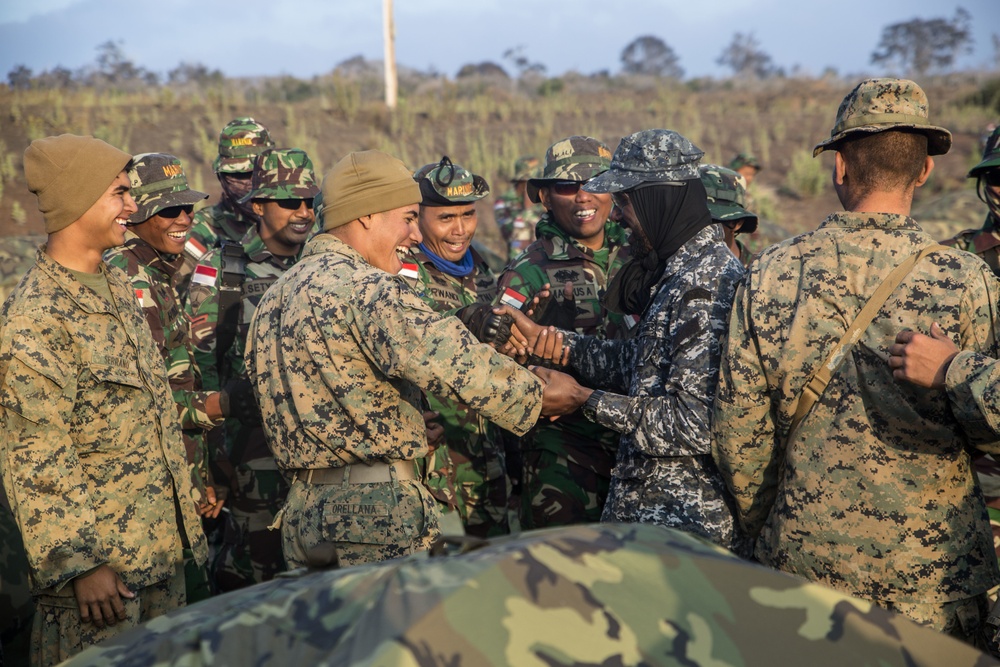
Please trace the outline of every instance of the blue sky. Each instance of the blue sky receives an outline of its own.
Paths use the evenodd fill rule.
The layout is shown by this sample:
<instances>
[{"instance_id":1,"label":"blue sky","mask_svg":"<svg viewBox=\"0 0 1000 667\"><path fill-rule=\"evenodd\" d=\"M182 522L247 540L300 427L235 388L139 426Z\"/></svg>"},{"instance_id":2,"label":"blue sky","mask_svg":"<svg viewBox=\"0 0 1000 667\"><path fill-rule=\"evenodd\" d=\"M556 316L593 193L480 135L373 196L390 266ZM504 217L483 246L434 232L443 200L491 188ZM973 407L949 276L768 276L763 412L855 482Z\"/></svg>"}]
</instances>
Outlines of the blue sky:
<instances>
[{"instance_id":1,"label":"blue sky","mask_svg":"<svg viewBox=\"0 0 1000 667\"><path fill-rule=\"evenodd\" d=\"M1000 32L1000 0L842 0L831 2L804 0L514 0L394 0L398 63L453 76L463 64L490 60L512 70L502 53L521 45L525 56L546 66L550 76L573 70L585 73L620 69L620 51L639 34L659 36L676 51L687 76L725 76L729 72L714 62L736 32L752 32L776 65L817 75L830 65L842 74L880 73L868 64L884 25L915 18L952 17L958 5L971 12L975 51L959 60L961 68L998 68L991 35ZM303 77L329 72L337 63L359 54L368 59L382 59L382 0L300 0L294 3L258 0L172 0L116 2L105 0L0 0L0 79L18 63L39 72L59 65L74 69L94 62L98 43L121 40L126 55L139 65L163 74L181 62L202 62L231 76L290 74Z\"/></svg>"}]
</instances>

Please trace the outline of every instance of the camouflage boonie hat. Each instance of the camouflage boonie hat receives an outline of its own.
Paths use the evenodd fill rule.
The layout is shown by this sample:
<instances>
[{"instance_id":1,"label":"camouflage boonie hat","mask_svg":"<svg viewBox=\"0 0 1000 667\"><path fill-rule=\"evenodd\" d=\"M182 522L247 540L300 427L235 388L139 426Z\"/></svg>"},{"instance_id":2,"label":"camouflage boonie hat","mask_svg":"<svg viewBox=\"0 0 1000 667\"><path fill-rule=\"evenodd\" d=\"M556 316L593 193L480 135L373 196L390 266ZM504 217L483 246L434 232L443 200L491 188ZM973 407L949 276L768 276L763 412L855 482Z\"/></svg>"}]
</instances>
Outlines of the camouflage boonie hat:
<instances>
[{"instance_id":1,"label":"camouflage boonie hat","mask_svg":"<svg viewBox=\"0 0 1000 667\"><path fill-rule=\"evenodd\" d=\"M690 141L675 131L662 129L651 129L634 133L622 139L613 156L609 170L585 184L582 188L589 192L605 193L628 190L643 184L677 182L699 178L698 165L704 152Z\"/></svg>"},{"instance_id":2,"label":"camouflage boonie hat","mask_svg":"<svg viewBox=\"0 0 1000 667\"><path fill-rule=\"evenodd\" d=\"M312 162L306 153L299 149L271 149L260 154L256 159L254 166L250 192L239 201L245 203L254 199L313 199L320 191L315 178Z\"/></svg>"},{"instance_id":3,"label":"camouflage boonie hat","mask_svg":"<svg viewBox=\"0 0 1000 667\"><path fill-rule=\"evenodd\" d=\"M230 121L221 132L219 138L218 154L213 163L213 170L217 173L247 173L253 170L255 157L264 151L271 148L275 145L270 136L268 129L251 117L242 117Z\"/></svg>"},{"instance_id":4,"label":"camouflage boonie hat","mask_svg":"<svg viewBox=\"0 0 1000 667\"><path fill-rule=\"evenodd\" d=\"M541 174L528 180L527 193L531 202L540 203L538 191L550 181L569 181L586 182L609 169L611 165L611 151L607 145L592 137L576 135L557 141L547 149Z\"/></svg>"},{"instance_id":5,"label":"camouflage boonie hat","mask_svg":"<svg viewBox=\"0 0 1000 667\"><path fill-rule=\"evenodd\" d=\"M448 206L474 202L482 199L490 193L489 186L484 178L452 163L448 156L443 156L439 162L425 165L416 171L413 176L420 188L422 198L421 205L434 206Z\"/></svg>"},{"instance_id":6,"label":"camouflage boonie hat","mask_svg":"<svg viewBox=\"0 0 1000 667\"><path fill-rule=\"evenodd\" d=\"M514 172L510 179L511 183L523 182L528 180L536 175L540 162L538 158L533 156L523 156L516 161L514 165Z\"/></svg>"},{"instance_id":7,"label":"camouflage boonie hat","mask_svg":"<svg viewBox=\"0 0 1000 667\"><path fill-rule=\"evenodd\" d=\"M948 152L952 143L951 133L946 129L930 124L928 117L928 99L922 88L913 81L893 78L881 78L862 81L844 98L838 110L835 127L831 131L831 137L815 146L813 153L814 157L826 150L835 150L837 142L856 133L875 133L888 130L909 129L926 135L928 140L928 155L940 155Z\"/></svg>"},{"instance_id":8,"label":"camouflage boonie hat","mask_svg":"<svg viewBox=\"0 0 1000 667\"><path fill-rule=\"evenodd\" d=\"M192 205L207 198L208 194L190 188L179 159L172 155L160 153L147 153L134 156L130 167L127 172L130 183L130 193L137 205L137 211L130 216L129 221L133 224L141 224L164 209L176 206Z\"/></svg>"},{"instance_id":9,"label":"camouflage boonie hat","mask_svg":"<svg viewBox=\"0 0 1000 667\"><path fill-rule=\"evenodd\" d=\"M746 192L745 181L742 175L733 170L713 164L704 164L699 167L701 180L706 190L708 207L713 219L722 222L740 220L744 221L739 233L751 233L757 229L758 223L757 215L745 209L745 196Z\"/></svg>"},{"instance_id":10,"label":"camouflage boonie hat","mask_svg":"<svg viewBox=\"0 0 1000 667\"><path fill-rule=\"evenodd\" d=\"M745 152L741 152L730 162L729 169L734 171L739 169L744 166L749 166L759 171L763 168L760 163L754 155Z\"/></svg>"},{"instance_id":11,"label":"camouflage boonie hat","mask_svg":"<svg viewBox=\"0 0 1000 667\"><path fill-rule=\"evenodd\" d=\"M969 171L968 177L976 177L987 171L1000 167L1000 127L996 127L987 139L983 152L982 161Z\"/></svg>"}]
</instances>

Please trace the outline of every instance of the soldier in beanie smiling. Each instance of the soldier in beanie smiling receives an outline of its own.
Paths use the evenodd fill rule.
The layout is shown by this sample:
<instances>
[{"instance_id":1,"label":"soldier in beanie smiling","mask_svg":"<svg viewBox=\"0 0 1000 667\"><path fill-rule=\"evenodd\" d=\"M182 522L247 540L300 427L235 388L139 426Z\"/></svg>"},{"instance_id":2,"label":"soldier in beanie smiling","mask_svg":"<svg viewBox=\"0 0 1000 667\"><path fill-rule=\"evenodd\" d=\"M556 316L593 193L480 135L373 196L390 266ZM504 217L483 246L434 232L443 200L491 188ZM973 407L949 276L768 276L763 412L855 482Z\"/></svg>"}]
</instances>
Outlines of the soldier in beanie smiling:
<instances>
[{"instance_id":1,"label":"soldier in beanie smiling","mask_svg":"<svg viewBox=\"0 0 1000 667\"><path fill-rule=\"evenodd\" d=\"M204 563L207 552L197 513L178 423L163 363L126 276L105 266L101 254L125 241L125 223L136 208L126 171L132 157L92 137L63 135L35 140L24 153L25 176L44 216L49 241L37 253L36 262L0 311L0 459L4 484L28 554L32 589L38 605L32 639L32 664L58 664L83 648L184 604L183 548L191 548L195 562Z\"/></svg>"},{"instance_id":2,"label":"soldier in beanie smiling","mask_svg":"<svg viewBox=\"0 0 1000 667\"><path fill-rule=\"evenodd\" d=\"M409 170L397 159L379 151L348 153L329 172L322 186L324 232L308 241L301 261L281 277L261 299L251 324L247 365L259 399L265 430L279 468L293 481L279 521L287 564L300 567L319 558L317 547L327 547L324 559L350 565L389 559L429 547L439 533L440 516L432 496L418 478L414 459L429 454L420 391L464 402L501 427L523 435L539 416L559 409L566 383L556 381L546 387L532 374L478 341L457 317L433 312L398 274L403 267L396 250L422 241L417 222L421 193ZM478 333L488 340L506 341L484 317Z\"/></svg>"}]
</instances>

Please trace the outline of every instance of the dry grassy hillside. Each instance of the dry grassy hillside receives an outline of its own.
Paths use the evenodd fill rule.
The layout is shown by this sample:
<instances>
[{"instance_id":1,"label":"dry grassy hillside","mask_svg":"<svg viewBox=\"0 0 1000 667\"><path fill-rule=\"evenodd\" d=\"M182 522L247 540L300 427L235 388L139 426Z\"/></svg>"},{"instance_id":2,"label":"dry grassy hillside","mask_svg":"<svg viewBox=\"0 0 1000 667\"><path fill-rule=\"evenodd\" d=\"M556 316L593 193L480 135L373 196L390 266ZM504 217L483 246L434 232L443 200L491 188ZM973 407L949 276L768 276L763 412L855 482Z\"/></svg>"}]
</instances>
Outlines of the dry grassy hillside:
<instances>
[{"instance_id":1,"label":"dry grassy hillside","mask_svg":"<svg viewBox=\"0 0 1000 667\"><path fill-rule=\"evenodd\" d=\"M94 134L131 153L157 151L177 154L184 163L193 186L218 197L219 188L211 169L219 129L233 117L250 114L268 126L279 146L304 148L313 158L321 174L348 151L377 148L397 155L414 168L447 154L458 163L486 176L496 193L506 188L505 177L515 158L525 154L541 154L553 140L576 133L596 136L614 148L621 136L646 127L666 127L681 132L706 151L706 161L726 163L738 151L751 151L766 165L758 178L758 200L765 215L790 234L809 229L838 204L828 180L832 157L811 158L812 145L829 134L839 102L855 81L776 79L744 86L737 82L676 82L605 77L567 77L556 86L528 91L511 81L433 79L407 92L394 114L386 111L372 82L332 79L313 84L309 97L292 102L261 94L259 84L231 80L209 91L162 88L126 93L91 89L11 91L0 85L0 237L42 233L42 219L22 178L22 151L33 138L65 132ZM955 147L949 155L940 157L930 183L918 194L917 205L969 188L964 173L976 160L984 127L997 119L997 111L967 101L984 85L980 76L960 75L922 82L932 101L932 119L954 131ZM490 246L498 238L485 201L480 236ZM973 221L980 218L980 209L974 205L964 206Z\"/></svg>"}]
</instances>

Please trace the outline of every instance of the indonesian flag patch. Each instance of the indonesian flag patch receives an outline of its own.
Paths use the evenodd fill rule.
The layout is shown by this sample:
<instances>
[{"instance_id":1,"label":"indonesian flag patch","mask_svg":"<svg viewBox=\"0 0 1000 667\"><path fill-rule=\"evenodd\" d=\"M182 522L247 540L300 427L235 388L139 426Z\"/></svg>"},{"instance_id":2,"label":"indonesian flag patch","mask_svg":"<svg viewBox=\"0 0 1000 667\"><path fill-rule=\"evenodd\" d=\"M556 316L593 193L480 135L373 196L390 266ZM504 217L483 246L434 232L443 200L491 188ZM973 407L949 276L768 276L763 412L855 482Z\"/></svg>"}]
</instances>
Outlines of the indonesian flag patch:
<instances>
[{"instance_id":1,"label":"indonesian flag patch","mask_svg":"<svg viewBox=\"0 0 1000 667\"><path fill-rule=\"evenodd\" d=\"M627 330L631 330L633 328L639 323L640 319L639 315L632 314L624 316L624 320Z\"/></svg>"},{"instance_id":2,"label":"indonesian flag patch","mask_svg":"<svg viewBox=\"0 0 1000 667\"><path fill-rule=\"evenodd\" d=\"M500 300L501 304L509 306L515 309L520 310L527 300L527 298L511 288L506 288Z\"/></svg>"},{"instance_id":3,"label":"indonesian flag patch","mask_svg":"<svg viewBox=\"0 0 1000 667\"><path fill-rule=\"evenodd\" d=\"M200 260L206 252L206 247L196 239L190 236L185 243L184 250L187 254L197 260Z\"/></svg>"},{"instance_id":4,"label":"indonesian flag patch","mask_svg":"<svg viewBox=\"0 0 1000 667\"><path fill-rule=\"evenodd\" d=\"M218 275L218 269L203 265L197 265L194 271L191 279L192 283L209 286L214 286Z\"/></svg>"},{"instance_id":5,"label":"indonesian flag patch","mask_svg":"<svg viewBox=\"0 0 1000 667\"><path fill-rule=\"evenodd\" d=\"M134 289L135 295L141 307L144 308L152 307L154 305L151 297L148 290L144 289Z\"/></svg>"},{"instance_id":6,"label":"indonesian flag patch","mask_svg":"<svg viewBox=\"0 0 1000 667\"><path fill-rule=\"evenodd\" d=\"M418 265L415 263L410 263L404 262L401 269L398 274L400 276L411 279L417 279L419 276Z\"/></svg>"}]
</instances>

